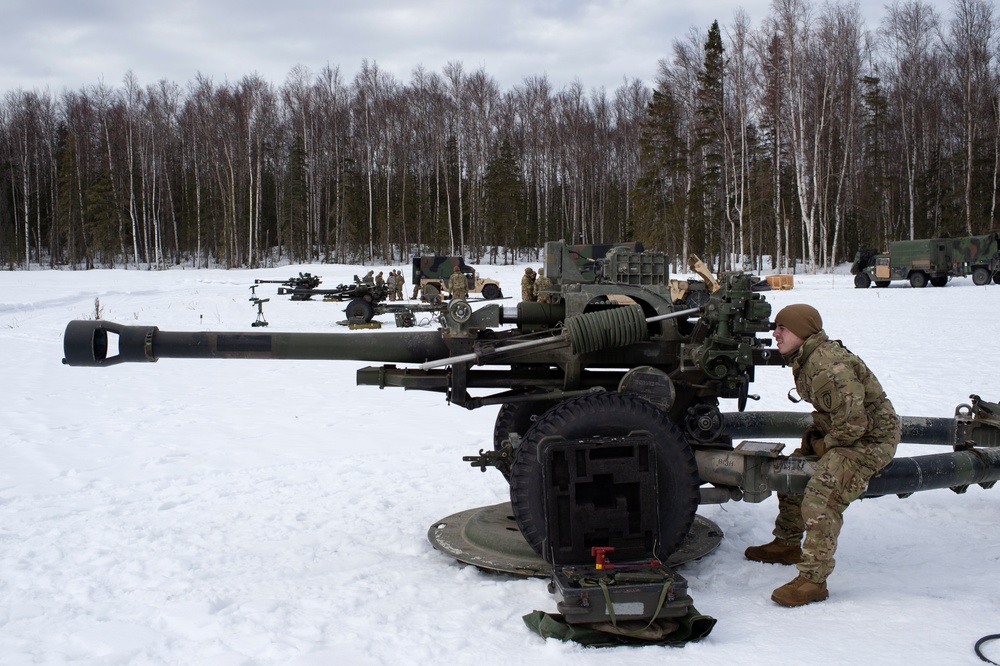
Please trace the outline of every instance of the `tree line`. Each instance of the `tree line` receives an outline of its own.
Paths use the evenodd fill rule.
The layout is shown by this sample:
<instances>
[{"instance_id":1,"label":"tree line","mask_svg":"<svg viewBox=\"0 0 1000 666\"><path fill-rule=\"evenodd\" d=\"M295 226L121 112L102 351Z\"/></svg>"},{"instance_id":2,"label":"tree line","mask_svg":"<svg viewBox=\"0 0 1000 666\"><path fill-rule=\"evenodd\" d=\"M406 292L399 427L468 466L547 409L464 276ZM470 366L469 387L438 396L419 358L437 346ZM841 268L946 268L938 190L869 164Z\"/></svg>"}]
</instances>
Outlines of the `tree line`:
<instances>
[{"instance_id":1,"label":"tree line","mask_svg":"<svg viewBox=\"0 0 1000 666\"><path fill-rule=\"evenodd\" d=\"M556 91L545 76L531 76L505 92L483 68L469 72L457 61L434 73L418 66L404 83L367 60L349 81L337 67L294 68L280 86L253 75L222 83L200 76L183 86L164 80L144 86L129 72L118 88L101 83L59 93L22 89L6 92L0 106L0 261L11 269L37 264L77 267L260 266L283 260L295 262L397 263L419 253L461 254L475 261L508 262L555 239L586 243L637 240L681 259L694 252L721 268L829 267L865 247L881 247L898 238L975 234L994 229L1000 170L1000 61L993 5L985 0L953 0L948 18L919 0L889 4L881 24L869 30L855 4L772 0L769 15L755 28L745 12L674 41L652 88L627 78L615 91L585 90L580 81Z\"/></svg>"}]
</instances>

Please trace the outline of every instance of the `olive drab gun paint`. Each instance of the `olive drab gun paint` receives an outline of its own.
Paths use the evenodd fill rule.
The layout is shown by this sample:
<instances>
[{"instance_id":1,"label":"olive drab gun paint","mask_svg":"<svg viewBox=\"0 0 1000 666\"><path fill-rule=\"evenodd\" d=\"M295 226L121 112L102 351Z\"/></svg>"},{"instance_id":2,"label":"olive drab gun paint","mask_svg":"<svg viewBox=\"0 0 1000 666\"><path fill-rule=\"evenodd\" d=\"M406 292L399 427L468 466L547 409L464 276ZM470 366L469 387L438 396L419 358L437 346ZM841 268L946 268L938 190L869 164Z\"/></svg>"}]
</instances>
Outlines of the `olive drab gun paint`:
<instances>
[{"instance_id":1,"label":"olive drab gun paint","mask_svg":"<svg viewBox=\"0 0 1000 666\"><path fill-rule=\"evenodd\" d=\"M150 325L127 326L101 320L71 321L65 330L63 363L72 366L106 367L123 362L155 362L162 358L354 360L377 363L357 370L357 385L441 392L449 403L470 409L500 405L493 432L494 448L465 458L474 468L496 467L510 482L512 513L523 537L537 554L545 545L546 474L540 453L558 457L578 444L599 459L602 447L620 441L657 462L658 496L645 509L656 523L656 557L666 560L694 525L697 505L735 501L761 502L773 492L802 493L812 473L812 460L782 456L783 445L766 439L798 437L811 426L809 413L744 412L758 367L784 364L780 355L770 347L771 307L755 287L760 279L742 272L719 274L715 291L704 290L697 304L672 299L666 254L614 247L603 257L601 275L584 275L570 246L558 241L545 244L544 273L553 280L550 302L521 302L515 307L489 302L474 310L465 300L452 300L441 310L439 330L376 333L169 332ZM903 442L950 447L946 453L896 459L871 479L865 496L900 495L941 487L961 491L973 483L989 488L1000 478L1000 405L973 396L970 405L959 405L953 419L902 417ZM736 411L722 413L719 400L735 400Z\"/></svg>"}]
</instances>

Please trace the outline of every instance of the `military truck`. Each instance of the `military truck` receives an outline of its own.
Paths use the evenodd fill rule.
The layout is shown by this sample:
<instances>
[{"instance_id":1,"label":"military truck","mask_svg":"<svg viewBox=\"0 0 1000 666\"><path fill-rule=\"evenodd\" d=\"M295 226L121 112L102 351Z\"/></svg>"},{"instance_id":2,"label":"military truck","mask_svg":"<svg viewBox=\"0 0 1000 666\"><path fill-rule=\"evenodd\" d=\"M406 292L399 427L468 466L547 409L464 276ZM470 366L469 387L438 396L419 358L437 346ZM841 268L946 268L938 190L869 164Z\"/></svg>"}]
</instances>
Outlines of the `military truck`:
<instances>
[{"instance_id":1,"label":"military truck","mask_svg":"<svg viewBox=\"0 0 1000 666\"><path fill-rule=\"evenodd\" d=\"M475 270L466 264L463 257L455 256L433 256L416 256L412 258L412 282L419 290L423 299L431 303L439 302L444 294L448 292L448 283L456 265L466 277L469 293L480 293L486 301L504 298L498 281L490 279L480 278Z\"/></svg>"},{"instance_id":2,"label":"military truck","mask_svg":"<svg viewBox=\"0 0 1000 666\"><path fill-rule=\"evenodd\" d=\"M986 235L955 238L938 238L896 241L890 244L888 253L882 253L869 249L858 251L851 269L856 288L868 288L873 282L877 288L888 287L891 281L908 280L913 287L921 288L929 284L939 287L944 286L951 277L972 276L974 284L981 286L991 282L1000 283L1000 232L992 232Z\"/></svg>"}]
</instances>

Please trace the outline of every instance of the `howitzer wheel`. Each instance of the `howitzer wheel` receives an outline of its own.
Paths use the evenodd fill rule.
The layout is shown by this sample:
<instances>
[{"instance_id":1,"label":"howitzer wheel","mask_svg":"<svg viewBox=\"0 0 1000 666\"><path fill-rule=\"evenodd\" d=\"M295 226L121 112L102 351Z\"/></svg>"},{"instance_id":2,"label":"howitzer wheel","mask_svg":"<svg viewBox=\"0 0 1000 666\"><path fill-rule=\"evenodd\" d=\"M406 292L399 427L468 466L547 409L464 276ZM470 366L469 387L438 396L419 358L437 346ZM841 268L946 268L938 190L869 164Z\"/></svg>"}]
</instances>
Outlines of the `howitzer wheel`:
<instances>
[{"instance_id":1,"label":"howitzer wheel","mask_svg":"<svg viewBox=\"0 0 1000 666\"><path fill-rule=\"evenodd\" d=\"M345 313L348 321L352 323L367 323L371 321L374 315L374 309L370 300L363 298L354 298L345 309Z\"/></svg>"},{"instance_id":2,"label":"howitzer wheel","mask_svg":"<svg viewBox=\"0 0 1000 666\"><path fill-rule=\"evenodd\" d=\"M462 562L489 571L521 576L547 578L553 569L527 543L517 528L511 505L506 502L462 511L435 522L428 530L428 540L434 548ZM723 532L715 522L696 514L692 527L679 546L665 562L668 566L675 567L708 555L718 547L723 537Z\"/></svg>"},{"instance_id":3,"label":"howitzer wheel","mask_svg":"<svg viewBox=\"0 0 1000 666\"><path fill-rule=\"evenodd\" d=\"M537 553L541 553L546 538L545 517L545 494L542 465L538 455L539 444L547 437L558 436L569 440L597 437L625 436L637 431L647 432L656 446L658 542L655 555L665 560L679 545L691 526L700 498L700 481L693 453L682 433L665 415L643 399L618 393L603 393L583 396L564 401L543 414L529 429L516 452L512 466L510 496L516 523L526 541Z\"/></svg>"},{"instance_id":4,"label":"howitzer wheel","mask_svg":"<svg viewBox=\"0 0 1000 666\"><path fill-rule=\"evenodd\" d=\"M1000 271L993 273L992 279L995 284L1000 284Z\"/></svg>"},{"instance_id":5,"label":"howitzer wheel","mask_svg":"<svg viewBox=\"0 0 1000 666\"><path fill-rule=\"evenodd\" d=\"M855 288L862 289L868 289L871 283L871 279L868 273L860 272L854 276L854 284Z\"/></svg>"},{"instance_id":6,"label":"howitzer wheel","mask_svg":"<svg viewBox=\"0 0 1000 666\"><path fill-rule=\"evenodd\" d=\"M527 402L507 403L502 405L497 415L494 427L494 450L500 450L509 437L511 433L516 433L523 438L530 427L539 416L557 403L548 399ZM510 476L510 470L500 469L504 477L509 480Z\"/></svg>"}]
</instances>

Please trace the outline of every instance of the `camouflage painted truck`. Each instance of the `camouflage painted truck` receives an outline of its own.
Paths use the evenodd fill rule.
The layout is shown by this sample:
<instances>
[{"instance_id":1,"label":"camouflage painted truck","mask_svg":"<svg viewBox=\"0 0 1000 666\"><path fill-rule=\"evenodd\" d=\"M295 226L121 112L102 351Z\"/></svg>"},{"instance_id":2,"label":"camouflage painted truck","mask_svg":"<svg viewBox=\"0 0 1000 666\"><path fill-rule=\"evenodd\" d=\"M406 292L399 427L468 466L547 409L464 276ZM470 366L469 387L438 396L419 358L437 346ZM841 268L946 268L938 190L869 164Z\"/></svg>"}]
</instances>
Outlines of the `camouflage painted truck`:
<instances>
[{"instance_id":1,"label":"camouflage painted truck","mask_svg":"<svg viewBox=\"0 0 1000 666\"><path fill-rule=\"evenodd\" d=\"M490 279L480 278L476 270L466 264L463 257L453 256L433 256L416 256L412 258L412 281L415 291L419 290L422 299L434 304L442 300L442 294L448 293L448 282L457 266L466 277L469 294L481 294L485 300L494 300L504 298L498 281Z\"/></svg>"},{"instance_id":2,"label":"camouflage painted truck","mask_svg":"<svg viewBox=\"0 0 1000 666\"><path fill-rule=\"evenodd\" d=\"M944 286L951 277L965 277L971 275L974 283L979 286L993 282L1000 283L1000 232L992 232L986 235L955 238L938 238L898 241L891 243L887 253L879 253L874 250L862 250L857 253L851 268L856 288L868 288L872 283L881 288L887 287L893 281L907 280L914 287L921 288L929 284L939 287Z\"/></svg>"},{"instance_id":3,"label":"camouflage painted truck","mask_svg":"<svg viewBox=\"0 0 1000 666\"><path fill-rule=\"evenodd\" d=\"M803 493L817 459L782 456L784 444L767 439L797 438L812 424L809 412L744 412L757 368L784 363L770 346L771 308L748 273L724 273L702 306L689 308L671 298L666 255L615 250L607 256L602 279L585 280L566 245L552 241L545 246L545 269L559 287L553 303L521 302L515 308L489 302L476 309L462 299L451 300L441 314L439 330L340 333L171 332L149 325L123 325L101 320L70 321L65 331L63 363L72 366L104 367L124 362L155 362L162 358L348 360L376 362L357 371L357 385L437 392L449 403L468 409L498 407L490 448L464 458L477 469L496 468L509 483L510 502L468 510L434 522L427 533L432 544L446 554L479 567L525 575L549 576L569 562L579 570L593 571L595 562L577 562L616 548L611 557L620 563L651 557L669 567L711 553L723 536L718 526L696 514L699 505L737 501L760 502L775 492ZM945 446L946 453L895 459L869 482L865 497L900 495L938 488L962 491L973 483L990 488L1000 477L1000 405L973 397L971 405L959 405L953 418L902 417L904 442ZM655 605L668 584L684 580L675 571L651 586L619 587L610 594L639 594L626 618L643 619L684 611L691 598L679 592L668 607ZM595 608L570 581L557 605L562 613L585 622ZM724 400L735 401L734 411L721 411Z\"/></svg>"}]
</instances>

